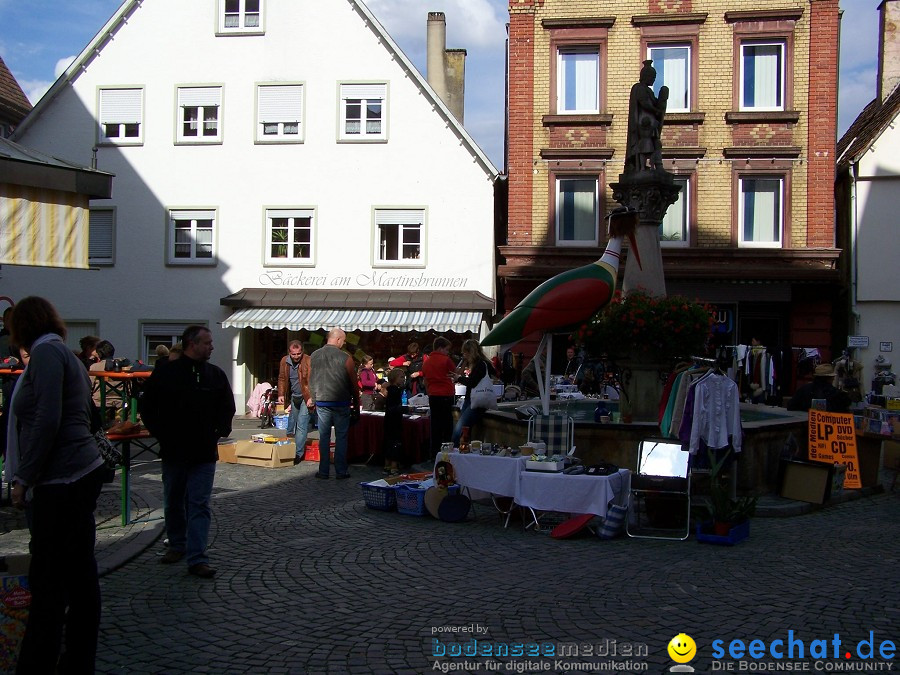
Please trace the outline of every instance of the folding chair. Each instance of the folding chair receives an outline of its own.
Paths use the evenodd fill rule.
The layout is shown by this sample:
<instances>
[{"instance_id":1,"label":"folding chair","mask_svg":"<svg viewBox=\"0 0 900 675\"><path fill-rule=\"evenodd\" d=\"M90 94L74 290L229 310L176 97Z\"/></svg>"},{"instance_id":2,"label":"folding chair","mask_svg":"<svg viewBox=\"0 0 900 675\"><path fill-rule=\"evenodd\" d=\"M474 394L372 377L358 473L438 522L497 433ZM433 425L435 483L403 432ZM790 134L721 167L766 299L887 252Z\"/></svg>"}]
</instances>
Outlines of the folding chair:
<instances>
[{"instance_id":1,"label":"folding chair","mask_svg":"<svg viewBox=\"0 0 900 675\"><path fill-rule=\"evenodd\" d=\"M570 416L555 414L544 415L536 414L529 417L528 430L528 442L543 441L546 445L546 456L559 455L566 456L574 446L574 420ZM530 521L523 516L523 525L526 530L534 527L536 532L541 529L540 518L544 512L538 512L530 507L522 507L530 517Z\"/></svg>"},{"instance_id":2,"label":"folding chair","mask_svg":"<svg viewBox=\"0 0 900 675\"><path fill-rule=\"evenodd\" d=\"M637 469L631 480L631 491L626 522L626 532L631 538L671 539L686 540L690 533L690 487L689 452L683 451L680 444L669 439L648 439L639 443ZM681 510L676 505L683 501L684 524L680 523Z\"/></svg>"},{"instance_id":3,"label":"folding chair","mask_svg":"<svg viewBox=\"0 0 900 675\"><path fill-rule=\"evenodd\" d=\"M564 415L544 415L538 414L529 418L528 431L528 442L542 441L546 443L546 455L551 456L557 454L564 456L568 454L574 444L574 422L572 417Z\"/></svg>"}]
</instances>

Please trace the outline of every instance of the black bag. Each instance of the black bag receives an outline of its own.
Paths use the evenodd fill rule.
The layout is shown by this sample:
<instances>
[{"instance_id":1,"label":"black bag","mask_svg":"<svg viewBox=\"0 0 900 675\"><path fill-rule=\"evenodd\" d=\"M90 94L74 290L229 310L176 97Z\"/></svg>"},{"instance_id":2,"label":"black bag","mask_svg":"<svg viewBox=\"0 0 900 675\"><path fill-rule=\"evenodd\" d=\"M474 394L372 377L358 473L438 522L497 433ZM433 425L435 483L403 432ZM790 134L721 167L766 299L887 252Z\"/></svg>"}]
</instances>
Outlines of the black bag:
<instances>
[{"instance_id":1,"label":"black bag","mask_svg":"<svg viewBox=\"0 0 900 675\"><path fill-rule=\"evenodd\" d=\"M619 471L619 467L613 463L605 462L599 462L601 463L588 466L585 471L585 475L602 476L608 476L616 473Z\"/></svg>"},{"instance_id":2,"label":"black bag","mask_svg":"<svg viewBox=\"0 0 900 675\"><path fill-rule=\"evenodd\" d=\"M102 426L99 407L91 401L91 430L98 448L100 454L104 461L104 465L108 472L104 479L104 482L112 482L116 468L124 464L124 459L118 448L111 442Z\"/></svg>"}]
</instances>

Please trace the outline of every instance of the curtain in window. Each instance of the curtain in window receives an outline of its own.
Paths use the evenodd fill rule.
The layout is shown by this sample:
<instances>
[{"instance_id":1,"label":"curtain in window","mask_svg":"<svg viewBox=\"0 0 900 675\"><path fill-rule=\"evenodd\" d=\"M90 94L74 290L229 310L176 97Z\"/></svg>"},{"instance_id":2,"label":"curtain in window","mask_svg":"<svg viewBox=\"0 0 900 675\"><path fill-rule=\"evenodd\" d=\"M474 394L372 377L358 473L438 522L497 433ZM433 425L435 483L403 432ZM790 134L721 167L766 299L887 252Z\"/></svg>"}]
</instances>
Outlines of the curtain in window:
<instances>
[{"instance_id":1,"label":"curtain in window","mask_svg":"<svg viewBox=\"0 0 900 675\"><path fill-rule=\"evenodd\" d=\"M781 207L781 181L777 179L759 179L742 179L743 205L743 241L749 242L780 243Z\"/></svg>"},{"instance_id":2,"label":"curtain in window","mask_svg":"<svg viewBox=\"0 0 900 675\"><path fill-rule=\"evenodd\" d=\"M662 241L685 242L686 238L688 211L687 207L688 203L687 193L688 185L687 181L676 179L675 183L682 188L679 192L677 201L673 204L669 206L660 227L660 238Z\"/></svg>"},{"instance_id":3,"label":"curtain in window","mask_svg":"<svg viewBox=\"0 0 900 675\"><path fill-rule=\"evenodd\" d=\"M744 70L743 85L743 108L778 108L782 106L781 95L781 70L782 46L778 44L767 45L743 45L743 66Z\"/></svg>"},{"instance_id":4,"label":"curtain in window","mask_svg":"<svg viewBox=\"0 0 900 675\"><path fill-rule=\"evenodd\" d=\"M558 227L558 239L564 241L577 241L592 242L596 241L596 226L597 220L596 197L596 181L592 180L567 179L560 181L559 195L560 205L559 211L560 219Z\"/></svg>"},{"instance_id":5,"label":"curtain in window","mask_svg":"<svg viewBox=\"0 0 900 675\"><path fill-rule=\"evenodd\" d=\"M562 86L562 110L570 112L597 112L599 108L598 103L599 61L598 52L578 52L574 53L560 53L562 70L560 74Z\"/></svg>"},{"instance_id":6,"label":"curtain in window","mask_svg":"<svg viewBox=\"0 0 900 675\"><path fill-rule=\"evenodd\" d=\"M685 46L651 48L649 56L653 61L653 66L657 72L657 78L654 84L654 92L658 96L660 88L664 85L669 88L669 96L667 110L672 111L689 111L689 77L690 55L689 47Z\"/></svg>"}]
</instances>

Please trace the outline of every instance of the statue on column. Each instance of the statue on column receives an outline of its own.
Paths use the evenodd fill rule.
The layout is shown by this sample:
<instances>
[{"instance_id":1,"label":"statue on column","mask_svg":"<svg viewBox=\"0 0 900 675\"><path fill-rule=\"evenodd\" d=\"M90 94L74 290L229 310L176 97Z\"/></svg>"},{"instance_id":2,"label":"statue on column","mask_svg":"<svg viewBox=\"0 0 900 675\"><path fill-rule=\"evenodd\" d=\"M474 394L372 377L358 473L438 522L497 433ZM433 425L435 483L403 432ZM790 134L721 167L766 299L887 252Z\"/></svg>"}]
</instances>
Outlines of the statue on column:
<instances>
[{"instance_id":1,"label":"statue on column","mask_svg":"<svg viewBox=\"0 0 900 675\"><path fill-rule=\"evenodd\" d=\"M657 74L652 65L652 60L645 60L639 76L639 81L633 85L630 95L624 174L654 169L663 170L662 157L662 147L660 138L669 92L666 86L661 86L658 98L654 93L652 88Z\"/></svg>"}]
</instances>

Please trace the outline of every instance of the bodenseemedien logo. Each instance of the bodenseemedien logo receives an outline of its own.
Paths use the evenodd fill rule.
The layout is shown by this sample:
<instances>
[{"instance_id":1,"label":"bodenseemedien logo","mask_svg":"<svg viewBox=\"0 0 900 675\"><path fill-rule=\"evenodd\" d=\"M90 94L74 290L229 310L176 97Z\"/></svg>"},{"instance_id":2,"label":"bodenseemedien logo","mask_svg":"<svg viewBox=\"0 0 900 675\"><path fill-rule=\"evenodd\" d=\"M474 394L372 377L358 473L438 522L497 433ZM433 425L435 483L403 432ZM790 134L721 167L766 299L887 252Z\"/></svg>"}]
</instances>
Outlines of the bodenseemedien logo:
<instances>
[{"instance_id":1,"label":"bodenseemedien logo","mask_svg":"<svg viewBox=\"0 0 900 675\"><path fill-rule=\"evenodd\" d=\"M667 646L667 650L670 657L677 665L671 667L669 672L694 672L694 667L687 665L697 654L696 642L688 635L684 633L680 633L671 639Z\"/></svg>"}]
</instances>

